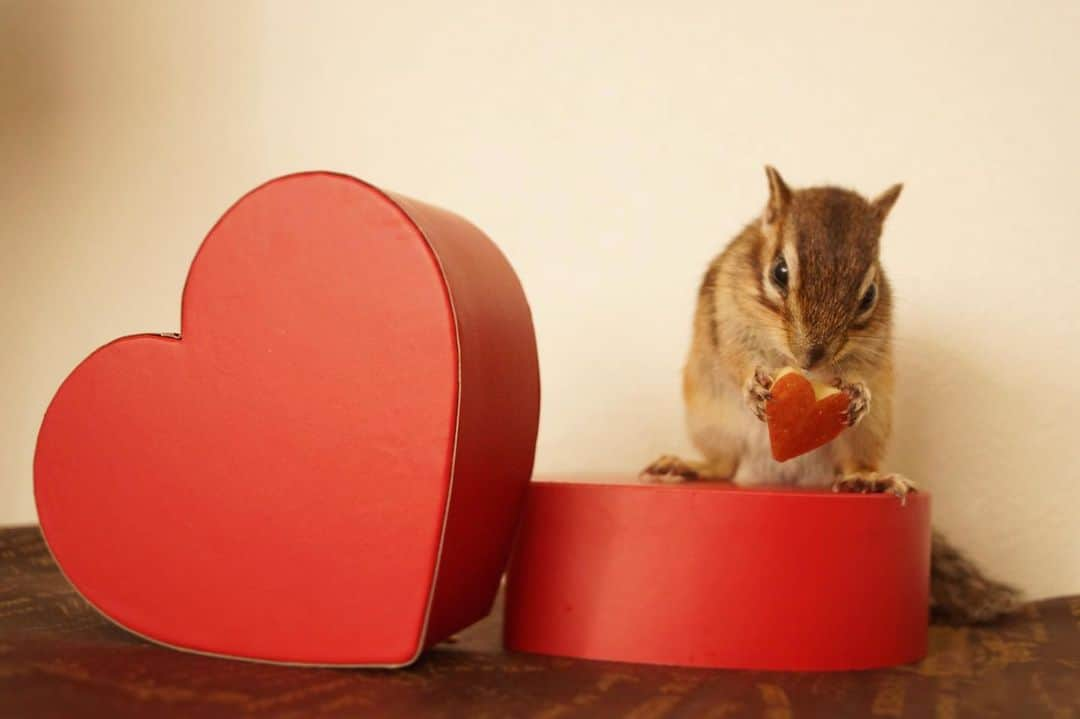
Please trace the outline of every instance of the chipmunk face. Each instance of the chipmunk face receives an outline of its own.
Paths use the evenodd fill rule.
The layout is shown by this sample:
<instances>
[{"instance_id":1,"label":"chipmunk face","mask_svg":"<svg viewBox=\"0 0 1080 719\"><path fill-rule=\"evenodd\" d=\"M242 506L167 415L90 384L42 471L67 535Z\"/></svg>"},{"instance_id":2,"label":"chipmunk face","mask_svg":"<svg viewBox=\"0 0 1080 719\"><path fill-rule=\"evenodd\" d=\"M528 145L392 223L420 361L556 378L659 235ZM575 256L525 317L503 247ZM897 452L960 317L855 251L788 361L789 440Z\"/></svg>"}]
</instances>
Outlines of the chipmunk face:
<instances>
[{"instance_id":1,"label":"chipmunk face","mask_svg":"<svg viewBox=\"0 0 1080 719\"><path fill-rule=\"evenodd\" d=\"M891 302L889 287L879 261L879 241L884 220L902 190L898 184L870 202L852 191L829 187L791 191L775 169L767 167L771 195L761 221L762 238L753 267L760 268L758 306L772 317L763 323L777 353L807 371L835 369L842 361L861 360L871 362L884 353L889 337Z\"/></svg>"}]
</instances>

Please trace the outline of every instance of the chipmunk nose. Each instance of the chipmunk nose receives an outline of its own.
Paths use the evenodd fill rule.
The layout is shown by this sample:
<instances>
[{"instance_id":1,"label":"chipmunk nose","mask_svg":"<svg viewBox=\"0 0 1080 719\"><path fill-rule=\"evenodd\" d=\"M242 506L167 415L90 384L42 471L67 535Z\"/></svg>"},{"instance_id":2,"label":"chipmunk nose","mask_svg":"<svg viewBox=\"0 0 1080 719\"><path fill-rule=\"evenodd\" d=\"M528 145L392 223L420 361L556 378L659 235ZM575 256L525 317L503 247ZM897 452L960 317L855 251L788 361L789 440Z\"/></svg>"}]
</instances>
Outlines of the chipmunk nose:
<instances>
[{"instance_id":1,"label":"chipmunk nose","mask_svg":"<svg viewBox=\"0 0 1080 719\"><path fill-rule=\"evenodd\" d=\"M802 368L806 370L810 370L824 358L826 350L824 344L817 344L811 346L807 349L803 363Z\"/></svg>"}]
</instances>

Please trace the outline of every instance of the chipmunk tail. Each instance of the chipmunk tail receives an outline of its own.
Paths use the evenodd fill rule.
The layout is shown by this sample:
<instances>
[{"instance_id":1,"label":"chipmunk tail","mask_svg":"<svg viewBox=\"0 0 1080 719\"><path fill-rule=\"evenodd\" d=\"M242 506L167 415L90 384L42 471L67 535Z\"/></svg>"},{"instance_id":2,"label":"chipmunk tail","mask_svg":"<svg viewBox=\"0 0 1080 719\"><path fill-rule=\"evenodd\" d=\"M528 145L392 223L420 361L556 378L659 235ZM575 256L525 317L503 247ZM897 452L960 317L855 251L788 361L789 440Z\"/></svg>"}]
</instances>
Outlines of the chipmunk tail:
<instances>
[{"instance_id":1,"label":"chipmunk tail","mask_svg":"<svg viewBox=\"0 0 1080 719\"><path fill-rule=\"evenodd\" d=\"M987 577L973 561L949 542L944 535L935 530L932 535L931 552L930 608L932 619L945 623L960 624L981 624L993 622L1017 611L1024 601L1021 593L1016 587Z\"/></svg>"}]
</instances>

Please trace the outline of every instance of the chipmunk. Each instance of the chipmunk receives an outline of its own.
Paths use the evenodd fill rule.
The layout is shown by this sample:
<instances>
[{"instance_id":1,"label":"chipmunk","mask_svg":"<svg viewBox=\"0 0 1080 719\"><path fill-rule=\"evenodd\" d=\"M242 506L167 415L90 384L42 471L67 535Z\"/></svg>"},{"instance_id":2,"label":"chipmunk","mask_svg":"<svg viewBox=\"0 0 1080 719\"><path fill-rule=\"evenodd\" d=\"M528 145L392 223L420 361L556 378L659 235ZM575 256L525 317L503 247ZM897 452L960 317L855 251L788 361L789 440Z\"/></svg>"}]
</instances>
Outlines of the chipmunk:
<instances>
[{"instance_id":1,"label":"chipmunk","mask_svg":"<svg viewBox=\"0 0 1080 719\"><path fill-rule=\"evenodd\" d=\"M745 227L709 265L698 293L691 346L682 376L689 438L705 459L695 462L665 454L646 468L640 476L648 481L729 480L740 485L830 486L838 492L890 492L902 498L916 486L901 475L882 471L882 463L890 436L895 385L892 346L892 292L878 255L883 224L903 189L899 183L869 201L855 192L830 186L792 190L774 168L766 167L770 195L761 215ZM849 428L827 445L781 464L771 457L765 410L775 372L785 366L797 367L813 380L833 384L849 396L846 418ZM931 604L936 616L959 622L987 622L1017 608L1020 595L1013 587L988 579L936 531L932 537Z\"/></svg>"}]
</instances>

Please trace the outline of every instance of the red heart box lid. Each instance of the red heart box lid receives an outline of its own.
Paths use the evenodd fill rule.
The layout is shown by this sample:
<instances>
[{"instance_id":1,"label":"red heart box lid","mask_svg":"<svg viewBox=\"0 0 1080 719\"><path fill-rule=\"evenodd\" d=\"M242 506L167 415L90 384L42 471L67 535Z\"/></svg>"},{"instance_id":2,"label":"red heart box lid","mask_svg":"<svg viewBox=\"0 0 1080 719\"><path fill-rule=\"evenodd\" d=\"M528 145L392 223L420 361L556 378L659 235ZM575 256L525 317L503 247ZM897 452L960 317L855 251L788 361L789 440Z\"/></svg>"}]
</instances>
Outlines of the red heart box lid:
<instances>
[{"instance_id":1,"label":"red heart box lid","mask_svg":"<svg viewBox=\"0 0 1080 719\"><path fill-rule=\"evenodd\" d=\"M153 640L187 650L267 661L361 665L407 665L425 648L490 611L531 471L538 419L539 385L534 334L524 294L507 260L477 228L453 214L334 173L304 173L274 180L245 195L213 228L193 261L183 295L181 337L142 335L121 338L95 351L64 381L45 414L35 456L35 490L42 531L63 572L87 599L116 623Z\"/></svg>"}]
</instances>

